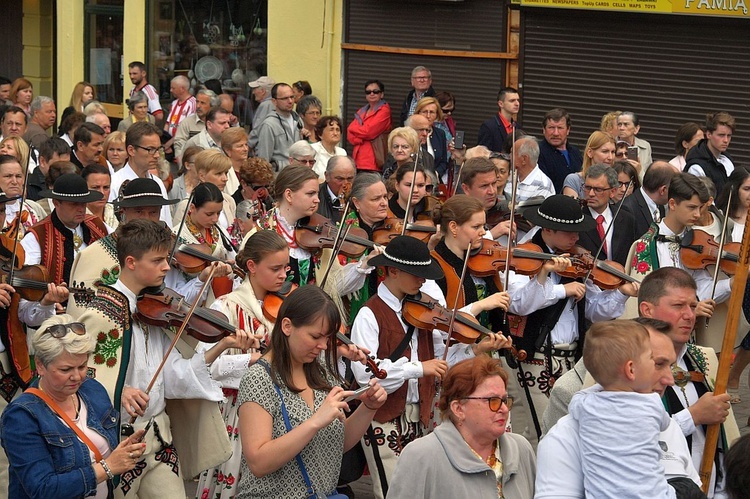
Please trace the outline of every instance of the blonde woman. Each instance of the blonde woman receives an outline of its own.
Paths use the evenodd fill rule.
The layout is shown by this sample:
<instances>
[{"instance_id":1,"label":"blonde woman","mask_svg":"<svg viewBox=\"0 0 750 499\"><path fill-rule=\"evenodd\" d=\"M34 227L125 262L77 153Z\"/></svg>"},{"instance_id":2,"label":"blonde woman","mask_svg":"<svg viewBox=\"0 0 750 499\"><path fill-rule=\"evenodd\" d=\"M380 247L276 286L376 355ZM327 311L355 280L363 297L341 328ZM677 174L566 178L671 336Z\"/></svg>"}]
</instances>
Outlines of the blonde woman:
<instances>
[{"instance_id":1,"label":"blonde woman","mask_svg":"<svg viewBox=\"0 0 750 499\"><path fill-rule=\"evenodd\" d=\"M413 160L412 155L416 152L419 147L419 138L415 130L409 127L398 127L390 132L387 143L389 152L383 167L383 178L387 180L399 167L408 162Z\"/></svg>"},{"instance_id":2,"label":"blonde woman","mask_svg":"<svg viewBox=\"0 0 750 499\"><path fill-rule=\"evenodd\" d=\"M577 199L584 197L583 188L585 175L589 167L593 164L601 164L612 165L616 146L614 138L610 135L601 131L594 131L589 137L584 151L582 169L580 172L569 174L565 179L563 185L563 194Z\"/></svg>"},{"instance_id":3,"label":"blonde woman","mask_svg":"<svg viewBox=\"0 0 750 499\"><path fill-rule=\"evenodd\" d=\"M228 178L224 190L225 193L232 196L236 193L240 186L239 177L242 164L248 157L249 148L247 142L249 138L243 127L229 127L221 133L221 148L230 160L232 168L227 172Z\"/></svg>"}]
</instances>

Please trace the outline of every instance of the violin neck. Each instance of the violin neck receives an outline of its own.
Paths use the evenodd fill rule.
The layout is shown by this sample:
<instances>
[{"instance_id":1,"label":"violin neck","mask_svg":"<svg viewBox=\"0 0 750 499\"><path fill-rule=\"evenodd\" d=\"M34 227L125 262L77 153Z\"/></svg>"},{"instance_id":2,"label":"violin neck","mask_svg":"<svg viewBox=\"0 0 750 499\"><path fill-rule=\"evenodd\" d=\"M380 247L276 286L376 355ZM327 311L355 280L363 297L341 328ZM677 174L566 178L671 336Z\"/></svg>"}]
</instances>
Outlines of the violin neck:
<instances>
[{"instance_id":1,"label":"violin neck","mask_svg":"<svg viewBox=\"0 0 750 499\"><path fill-rule=\"evenodd\" d=\"M520 248L513 248L512 253L514 257L526 258L542 260L549 260L558 255L555 255L539 252L527 250Z\"/></svg>"},{"instance_id":2,"label":"violin neck","mask_svg":"<svg viewBox=\"0 0 750 499\"><path fill-rule=\"evenodd\" d=\"M374 243L372 241L357 236L347 235L345 238L346 241L358 244L366 247L371 249L374 247Z\"/></svg>"},{"instance_id":3,"label":"violin neck","mask_svg":"<svg viewBox=\"0 0 750 499\"><path fill-rule=\"evenodd\" d=\"M605 262L601 260L597 260L596 264L597 268L599 268L628 282L639 282L635 278L621 271L620 270L609 265Z\"/></svg>"},{"instance_id":4,"label":"violin neck","mask_svg":"<svg viewBox=\"0 0 750 499\"><path fill-rule=\"evenodd\" d=\"M212 315L205 310L201 308L196 308L193 314L223 329L230 331L235 331L237 328L232 324L227 321L222 320Z\"/></svg>"},{"instance_id":5,"label":"violin neck","mask_svg":"<svg viewBox=\"0 0 750 499\"><path fill-rule=\"evenodd\" d=\"M191 247L187 245L183 245L179 247L179 251L189 255L204 259L212 262L217 261L221 261L220 259L212 255L203 252Z\"/></svg>"}]
</instances>

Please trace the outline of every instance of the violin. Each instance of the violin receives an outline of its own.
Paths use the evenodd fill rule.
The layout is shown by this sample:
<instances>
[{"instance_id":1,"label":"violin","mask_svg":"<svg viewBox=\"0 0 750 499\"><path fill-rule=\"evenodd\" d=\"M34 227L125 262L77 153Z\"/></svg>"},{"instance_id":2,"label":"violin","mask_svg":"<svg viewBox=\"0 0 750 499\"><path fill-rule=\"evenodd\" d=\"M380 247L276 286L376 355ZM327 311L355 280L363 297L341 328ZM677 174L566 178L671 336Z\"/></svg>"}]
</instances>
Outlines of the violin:
<instances>
[{"instance_id":1,"label":"violin","mask_svg":"<svg viewBox=\"0 0 750 499\"><path fill-rule=\"evenodd\" d=\"M423 293L413 296L407 296L403 303L402 314L405 321L415 327L423 329L436 329L448 333L452 311L444 307L433 298ZM474 343L481 336L487 336L494 333L483 326L468 312L457 311L451 336L461 343L468 344ZM524 361L527 357L527 353L523 350L518 351L512 345L509 349L512 356L517 360Z\"/></svg>"},{"instance_id":2,"label":"violin","mask_svg":"<svg viewBox=\"0 0 750 499\"><path fill-rule=\"evenodd\" d=\"M558 273L560 276L574 279L590 277L595 285L602 289L617 289L626 282L640 282L625 272L623 266L617 262L606 260L595 260L592 254L581 246L576 245L568 251L571 264L568 268ZM525 243L512 248L511 269L515 269L516 273L527 275L535 275L541 270L542 262L550 260L558 255L545 253L536 245L529 243ZM476 254L479 258L472 263L473 254L469 260L469 270L476 269L477 276L486 275L491 275L495 272L505 269L505 261L507 254L507 248L493 241L485 240Z\"/></svg>"},{"instance_id":3,"label":"violin","mask_svg":"<svg viewBox=\"0 0 750 499\"><path fill-rule=\"evenodd\" d=\"M143 291L137 301L136 318L146 324L165 328L182 326L191 305L185 301L183 296L168 288L157 289L151 288ZM236 328L223 313L203 307L196 307L194 312L189 318L185 332L202 342L209 343L216 343L226 336L235 334Z\"/></svg>"},{"instance_id":4,"label":"violin","mask_svg":"<svg viewBox=\"0 0 750 499\"><path fill-rule=\"evenodd\" d=\"M181 244L177 249L173 258L173 263L180 269L189 274L198 274L213 262L218 262L227 263L226 261L212 255L210 247L206 244ZM234 273L242 279L244 279L246 272L235 264L231 264Z\"/></svg>"},{"instance_id":5,"label":"violin","mask_svg":"<svg viewBox=\"0 0 750 499\"><path fill-rule=\"evenodd\" d=\"M309 217L302 218L295 226L295 239L298 246L312 253L316 253L325 248L333 248L338 228L332 221L317 213L315 213ZM350 258L360 258L366 250L374 248L374 243L368 239L368 234L364 229L357 227L350 227L339 252Z\"/></svg>"},{"instance_id":6,"label":"violin","mask_svg":"<svg viewBox=\"0 0 750 499\"><path fill-rule=\"evenodd\" d=\"M370 355L371 356L367 356L366 363L366 371L371 372L373 377L381 380L387 378L387 372L380 369L375 361L374 356ZM348 345L355 345L343 332L339 331L336 335L338 343Z\"/></svg>"},{"instance_id":7,"label":"violin","mask_svg":"<svg viewBox=\"0 0 750 499\"><path fill-rule=\"evenodd\" d=\"M373 234L373 239L376 244L387 245L393 238L401 235L404 227L403 219L399 218L389 218L385 219L382 225L374 229ZM437 232L436 226L432 221L422 220L418 220L420 223L407 223L404 235L410 236L420 240L425 243L429 242L430 237Z\"/></svg>"},{"instance_id":8,"label":"violin","mask_svg":"<svg viewBox=\"0 0 750 499\"><path fill-rule=\"evenodd\" d=\"M51 282L51 278L46 268L40 265L24 265L25 255L23 247L6 234L2 233L0 237L0 282L6 283L12 286L21 297L30 301L40 301L47 292L47 285ZM11 263L14 245L16 247L16 258Z\"/></svg>"},{"instance_id":9,"label":"violin","mask_svg":"<svg viewBox=\"0 0 750 499\"><path fill-rule=\"evenodd\" d=\"M711 234L699 229L687 232L681 241L680 256L682 262L685 267L692 270L705 269L710 265L716 265L719 248L719 244ZM736 274L741 243L733 242L726 242L724 246L720 261L720 269L726 274L730 276Z\"/></svg>"},{"instance_id":10,"label":"violin","mask_svg":"<svg viewBox=\"0 0 750 499\"><path fill-rule=\"evenodd\" d=\"M280 308L284 300L288 295L299 287L298 285L290 281L285 281L278 291L268 291L263 301L262 309L263 313L267 320L275 323L278 317Z\"/></svg>"}]
</instances>

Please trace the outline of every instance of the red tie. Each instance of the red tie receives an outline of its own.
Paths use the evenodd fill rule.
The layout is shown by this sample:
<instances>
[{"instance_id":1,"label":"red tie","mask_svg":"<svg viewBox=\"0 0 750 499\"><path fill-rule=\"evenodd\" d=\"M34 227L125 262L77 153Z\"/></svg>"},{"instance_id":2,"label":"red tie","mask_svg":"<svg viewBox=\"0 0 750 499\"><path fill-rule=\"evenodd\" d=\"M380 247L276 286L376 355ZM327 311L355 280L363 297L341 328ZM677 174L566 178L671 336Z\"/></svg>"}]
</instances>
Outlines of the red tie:
<instances>
[{"instance_id":1,"label":"red tie","mask_svg":"<svg viewBox=\"0 0 750 499\"><path fill-rule=\"evenodd\" d=\"M608 255L606 240L605 240L604 219L603 215L600 214L596 219L597 225L597 232L599 236L601 241L603 241L602 250L605 255Z\"/></svg>"}]
</instances>

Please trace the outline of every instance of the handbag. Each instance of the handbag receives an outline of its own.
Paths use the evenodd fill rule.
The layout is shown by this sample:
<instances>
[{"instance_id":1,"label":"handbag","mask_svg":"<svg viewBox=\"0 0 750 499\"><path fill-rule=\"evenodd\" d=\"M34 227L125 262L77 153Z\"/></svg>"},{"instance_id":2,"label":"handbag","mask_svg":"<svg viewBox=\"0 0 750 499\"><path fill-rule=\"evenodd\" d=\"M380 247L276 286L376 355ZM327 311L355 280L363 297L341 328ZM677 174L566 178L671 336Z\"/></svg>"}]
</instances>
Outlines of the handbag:
<instances>
[{"instance_id":1,"label":"handbag","mask_svg":"<svg viewBox=\"0 0 750 499\"><path fill-rule=\"evenodd\" d=\"M378 169L382 169L387 157L388 149L387 142L389 134L385 133L380 135L371 141L370 141L373 151L374 155L375 163Z\"/></svg>"},{"instance_id":2,"label":"handbag","mask_svg":"<svg viewBox=\"0 0 750 499\"><path fill-rule=\"evenodd\" d=\"M307 489L306 499L322 499L322 497L333 499L348 499L347 495L338 493L335 490L331 493L321 496L315 492L300 453L295 456L296 460L304 479ZM260 362L264 367L271 377L274 388L280 398L282 415L287 432L291 431L292 429L287 410L285 404L283 396L280 389L273 379L268 364L264 362Z\"/></svg>"}]
</instances>

